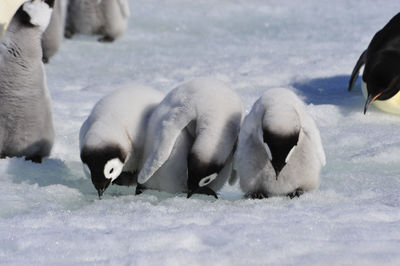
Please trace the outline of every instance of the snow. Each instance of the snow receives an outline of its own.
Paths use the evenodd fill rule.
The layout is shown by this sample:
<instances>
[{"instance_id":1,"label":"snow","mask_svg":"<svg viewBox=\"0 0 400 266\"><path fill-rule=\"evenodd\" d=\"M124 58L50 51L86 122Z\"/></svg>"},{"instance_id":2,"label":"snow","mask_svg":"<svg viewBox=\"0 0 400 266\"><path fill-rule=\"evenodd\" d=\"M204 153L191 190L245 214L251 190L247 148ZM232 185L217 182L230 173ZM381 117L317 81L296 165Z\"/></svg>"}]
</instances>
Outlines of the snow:
<instances>
[{"instance_id":1,"label":"snow","mask_svg":"<svg viewBox=\"0 0 400 266\"><path fill-rule=\"evenodd\" d=\"M347 93L347 83L354 64L377 30L381 29L400 8L396 1L373 0L357 1L336 0L273 1L267 0L196 0L130 0L131 17L128 32L113 44L97 43L97 37L76 36L71 40L65 40L60 50L46 67L49 88L53 100L56 140L52 155L40 165L17 159L0 160L0 265L208 265L334 265L343 264L366 265L400 265L400 196L399 173L400 117L383 113L372 107L363 115L364 101L358 81L353 92ZM98 99L121 84L137 82L152 86L165 93L184 81L204 75L212 75L230 84L240 95L248 112L254 102L264 91L274 87L288 87L301 96L319 128L327 157L327 165L322 169L320 189L292 200L284 197L255 200L243 199L239 187L226 185L220 193L220 199L197 195L189 200L184 194L174 195L150 190L134 197L134 188L112 186L105 193L102 200L98 200L96 191L88 178L84 175L79 157L78 134L81 125Z\"/></svg>"}]
</instances>

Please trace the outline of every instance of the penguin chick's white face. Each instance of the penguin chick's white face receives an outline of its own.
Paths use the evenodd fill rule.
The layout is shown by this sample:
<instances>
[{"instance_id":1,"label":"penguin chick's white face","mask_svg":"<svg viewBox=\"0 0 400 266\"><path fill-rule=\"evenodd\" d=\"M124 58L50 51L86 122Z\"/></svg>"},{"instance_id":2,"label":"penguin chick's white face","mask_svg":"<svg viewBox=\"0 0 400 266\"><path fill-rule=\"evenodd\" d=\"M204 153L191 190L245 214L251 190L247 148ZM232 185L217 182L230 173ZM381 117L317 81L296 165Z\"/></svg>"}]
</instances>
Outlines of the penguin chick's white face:
<instances>
[{"instance_id":1,"label":"penguin chick's white face","mask_svg":"<svg viewBox=\"0 0 400 266\"><path fill-rule=\"evenodd\" d=\"M107 161L104 167L104 177L107 179L111 179L111 183L112 182L121 174L124 164L119 158L114 158L108 161Z\"/></svg>"},{"instance_id":2,"label":"penguin chick's white face","mask_svg":"<svg viewBox=\"0 0 400 266\"><path fill-rule=\"evenodd\" d=\"M49 5L49 4L42 0L33 0L30 2L28 2L23 5L23 9L30 17L30 22L32 25L39 26L41 30L41 31L45 31L50 21L50 18L52 13L52 9Z\"/></svg>"},{"instance_id":3,"label":"penguin chick's white face","mask_svg":"<svg viewBox=\"0 0 400 266\"><path fill-rule=\"evenodd\" d=\"M127 154L117 145L107 145L95 148L93 147L83 147L81 154L81 159L84 165L85 172L88 174L89 172L93 184L99 193L99 197L101 197L103 193L112 182L119 177L122 172L125 162L127 158Z\"/></svg>"}]
</instances>

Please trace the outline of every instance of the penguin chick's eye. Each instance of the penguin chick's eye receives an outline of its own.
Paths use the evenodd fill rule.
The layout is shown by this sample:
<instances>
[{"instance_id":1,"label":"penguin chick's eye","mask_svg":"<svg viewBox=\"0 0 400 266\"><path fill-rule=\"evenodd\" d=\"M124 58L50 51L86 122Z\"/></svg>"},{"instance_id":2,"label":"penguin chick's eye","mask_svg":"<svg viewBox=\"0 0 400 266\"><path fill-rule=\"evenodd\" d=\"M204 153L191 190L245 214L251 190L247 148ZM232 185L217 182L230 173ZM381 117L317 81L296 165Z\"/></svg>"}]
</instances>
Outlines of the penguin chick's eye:
<instances>
[{"instance_id":1,"label":"penguin chick's eye","mask_svg":"<svg viewBox=\"0 0 400 266\"><path fill-rule=\"evenodd\" d=\"M119 158L115 158L110 160L105 164L104 169L104 175L106 179L111 179L111 182L115 180L121 173L124 165L123 162L121 162Z\"/></svg>"},{"instance_id":2,"label":"penguin chick's eye","mask_svg":"<svg viewBox=\"0 0 400 266\"><path fill-rule=\"evenodd\" d=\"M199 181L199 187L202 187L207 185L212 182L212 181L216 179L217 175L217 174L214 173L214 174L208 176L203 178Z\"/></svg>"}]
</instances>

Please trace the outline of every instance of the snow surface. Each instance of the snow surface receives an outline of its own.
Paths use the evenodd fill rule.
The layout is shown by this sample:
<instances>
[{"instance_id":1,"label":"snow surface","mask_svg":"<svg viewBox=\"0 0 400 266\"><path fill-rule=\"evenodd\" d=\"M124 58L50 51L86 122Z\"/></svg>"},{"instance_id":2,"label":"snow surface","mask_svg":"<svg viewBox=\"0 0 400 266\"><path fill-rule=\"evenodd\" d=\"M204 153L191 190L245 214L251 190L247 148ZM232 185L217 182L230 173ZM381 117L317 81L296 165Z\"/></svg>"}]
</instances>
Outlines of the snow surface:
<instances>
[{"instance_id":1,"label":"snow surface","mask_svg":"<svg viewBox=\"0 0 400 266\"><path fill-rule=\"evenodd\" d=\"M60 50L46 67L49 87L53 101L56 136L56 141L51 158L38 165L19 159L0 160L0 264L13 265L237 265L336 265L340 264L369 265L400 265L400 259L400 117L383 113L371 107L366 116L362 114L364 101L358 82L353 93L346 92L349 76L356 61L377 30L381 29L400 8L399 1L375 0L352 1L344 0L287 0L283 1L257 0L130 0L131 15L129 29L122 38L111 44L97 43L97 37L77 36L64 42ZM287 87L297 92L307 103L307 108L319 126L327 157L327 165L322 171L320 189L292 200L284 197L261 200L244 200L238 186L225 186L219 199L197 195L188 200L185 196L152 191L134 197L134 188L111 187L106 191L102 200L98 200L96 191L83 172L79 158L78 137L79 128L97 100L120 84L137 82L156 87L164 93L192 77L212 75L230 84L240 95L248 112L254 101L267 89L278 86Z\"/></svg>"}]
</instances>

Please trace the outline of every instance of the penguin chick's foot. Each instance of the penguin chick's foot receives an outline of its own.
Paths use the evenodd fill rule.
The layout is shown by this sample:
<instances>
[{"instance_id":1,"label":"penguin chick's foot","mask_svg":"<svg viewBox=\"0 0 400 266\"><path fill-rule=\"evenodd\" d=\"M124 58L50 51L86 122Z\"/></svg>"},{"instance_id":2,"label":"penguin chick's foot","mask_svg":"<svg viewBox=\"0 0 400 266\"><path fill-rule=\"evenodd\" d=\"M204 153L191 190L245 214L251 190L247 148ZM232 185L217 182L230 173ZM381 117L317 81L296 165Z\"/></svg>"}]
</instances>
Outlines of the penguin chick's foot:
<instances>
[{"instance_id":1,"label":"penguin chick's foot","mask_svg":"<svg viewBox=\"0 0 400 266\"><path fill-rule=\"evenodd\" d=\"M135 192L135 195L139 195L143 193L145 189L141 184L137 184Z\"/></svg>"},{"instance_id":2,"label":"penguin chick's foot","mask_svg":"<svg viewBox=\"0 0 400 266\"><path fill-rule=\"evenodd\" d=\"M294 192L287 194L288 198L289 196L291 200L292 199L296 197L300 197L304 192L301 188L297 188Z\"/></svg>"},{"instance_id":3,"label":"penguin chick's foot","mask_svg":"<svg viewBox=\"0 0 400 266\"><path fill-rule=\"evenodd\" d=\"M28 161L32 161L34 163L38 163L38 164L42 163L42 157L37 155L33 156L25 157L25 160Z\"/></svg>"},{"instance_id":4,"label":"penguin chick's foot","mask_svg":"<svg viewBox=\"0 0 400 266\"><path fill-rule=\"evenodd\" d=\"M71 39L73 37L74 33L74 32L68 29L66 29L64 33L64 37L67 39Z\"/></svg>"},{"instance_id":5,"label":"penguin chick's foot","mask_svg":"<svg viewBox=\"0 0 400 266\"><path fill-rule=\"evenodd\" d=\"M99 42L105 43L109 43L114 41L115 39L111 37L106 35L107 36L104 36L98 39Z\"/></svg>"},{"instance_id":6,"label":"penguin chick's foot","mask_svg":"<svg viewBox=\"0 0 400 266\"><path fill-rule=\"evenodd\" d=\"M47 64L49 61L48 57L43 56L42 58L42 62L45 64Z\"/></svg>"},{"instance_id":7,"label":"penguin chick's foot","mask_svg":"<svg viewBox=\"0 0 400 266\"><path fill-rule=\"evenodd\" d=\"M262 192L249 192L245 194L245 198L252 199L263 199L268 198L268 195L267 195Z\"/></svg>"}]
</instances>

